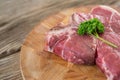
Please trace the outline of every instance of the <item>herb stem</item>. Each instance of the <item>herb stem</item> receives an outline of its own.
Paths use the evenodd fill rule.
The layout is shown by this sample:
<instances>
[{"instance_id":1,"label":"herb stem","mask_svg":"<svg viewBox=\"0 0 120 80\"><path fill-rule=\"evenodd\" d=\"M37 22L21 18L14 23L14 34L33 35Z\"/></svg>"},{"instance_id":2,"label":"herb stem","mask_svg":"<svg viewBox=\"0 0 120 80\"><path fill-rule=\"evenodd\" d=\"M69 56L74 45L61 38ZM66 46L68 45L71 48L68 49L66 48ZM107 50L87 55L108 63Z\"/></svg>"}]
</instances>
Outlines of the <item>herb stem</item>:
<instances>
[{"instance_id":1,"label":"herb stem","mask_svg":"<svg viewBox=\"0 0 120 80\"><path fill-rule=\"evenodd\" d=\"M119 47L114 44L102 38L97 34L96 33L95 37L107 44L115 48Z\"/></svg>"}]
</instances>

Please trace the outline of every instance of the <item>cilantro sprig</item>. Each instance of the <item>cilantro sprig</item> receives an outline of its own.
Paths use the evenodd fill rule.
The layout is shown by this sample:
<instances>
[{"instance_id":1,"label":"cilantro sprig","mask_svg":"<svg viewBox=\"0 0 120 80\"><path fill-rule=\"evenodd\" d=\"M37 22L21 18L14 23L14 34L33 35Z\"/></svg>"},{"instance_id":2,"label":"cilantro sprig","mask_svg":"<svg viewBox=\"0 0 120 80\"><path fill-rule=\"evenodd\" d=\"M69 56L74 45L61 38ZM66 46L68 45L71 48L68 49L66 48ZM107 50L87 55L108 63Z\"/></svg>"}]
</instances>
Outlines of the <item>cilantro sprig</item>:
<instances>
[{"instance_id":1,"label":"cilantro sprig","mask_svg":"<svg viewBox=\"0 0 120 80\"><path fill-rule=\"evenodd\" d=\"M94 36L96 38L111 46L115 48L116 48L118 47L114 44L100 37L99 34L104 33L104 25L96 18L92 18L94 19L91 19L87 21L81 23L78 27L77 33L80 35L85 35L85 34Z\"/></svg>"}]
</instances>

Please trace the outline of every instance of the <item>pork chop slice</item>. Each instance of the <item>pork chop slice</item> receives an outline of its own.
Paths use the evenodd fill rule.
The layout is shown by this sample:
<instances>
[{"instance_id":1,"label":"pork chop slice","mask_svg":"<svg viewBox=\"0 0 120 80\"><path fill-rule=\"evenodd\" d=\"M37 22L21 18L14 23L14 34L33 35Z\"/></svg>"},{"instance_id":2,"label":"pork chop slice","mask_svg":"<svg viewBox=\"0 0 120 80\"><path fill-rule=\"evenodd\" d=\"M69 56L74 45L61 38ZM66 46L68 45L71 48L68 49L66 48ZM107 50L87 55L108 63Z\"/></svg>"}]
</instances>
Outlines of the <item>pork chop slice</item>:
<instances>
[{"instance_id":1,"label":"pork chop slice","mask_svg":"<svg viewBox=\"0 0 120 80\"><path fill-rule=\"evenodd\" d=\"M105 31L103 35L100 37L102 37L107 40L117 45L118 47L119 48L114 48L100 41L97 42L97 54L96 63L99 67L106 75L108 80L120 80L120 13L119 13L115 10L114 9L107 6L99 6L95 7L93 10L92 8L91 14L94 14L102 16L105 18L106 18L105 21Z\"/></svg>"},{"instance_id":2,"label":"pork chop slice","mask_svg":"<svg viewBox=\"0 0 120 80\"><path fill-rule=\"evenodd\" d=\"M96 45L95 42L94 44L95 40L93 37L85 36L79 36L76 31L77 29L77 27L69 24L70 25L68 25L65 27L62 26L62 27L58 25L59 26L55 26L57 27L51 30L47 33L46 41L45 50L50 52L54 53L63 58L63 59L76 64L85 64L90 65L95 64L95 49Z\"/></svg>"}]
</instances>

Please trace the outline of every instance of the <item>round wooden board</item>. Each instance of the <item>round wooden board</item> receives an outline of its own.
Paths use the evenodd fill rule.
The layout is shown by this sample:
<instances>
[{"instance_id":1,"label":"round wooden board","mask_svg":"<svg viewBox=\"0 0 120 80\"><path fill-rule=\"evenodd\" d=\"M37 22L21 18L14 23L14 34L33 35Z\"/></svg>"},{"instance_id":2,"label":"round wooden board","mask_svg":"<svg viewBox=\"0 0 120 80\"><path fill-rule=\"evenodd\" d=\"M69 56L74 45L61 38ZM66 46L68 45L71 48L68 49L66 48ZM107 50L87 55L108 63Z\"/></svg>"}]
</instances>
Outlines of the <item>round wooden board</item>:
<instances>
[{"instance_id":1,"label":"round wooden board","mask_svg":"<svg viewBox=\"0 0 120 80\"><path fill-rule=\"evenodd\" d=\"M21 48L21 56L20 54L21 60L21 69L23 76L25 80L106 80L106 78L102 72L95 66L79 65L74 65L70 66L70 63L67 62L62 59L54 54L47 52L43 51L45 40L44 42L45 37L45 33L50 29L59 23L62 22L65 24L67 24L68 21L71 14L75 12L81 12L88 13L91 9L92 7L96 7L94 6L86 6L82 7L83 6L76 8L71 8L58 13L47 18L43 21L36 27L30 32Z\"/></svg>"}]
</instances>

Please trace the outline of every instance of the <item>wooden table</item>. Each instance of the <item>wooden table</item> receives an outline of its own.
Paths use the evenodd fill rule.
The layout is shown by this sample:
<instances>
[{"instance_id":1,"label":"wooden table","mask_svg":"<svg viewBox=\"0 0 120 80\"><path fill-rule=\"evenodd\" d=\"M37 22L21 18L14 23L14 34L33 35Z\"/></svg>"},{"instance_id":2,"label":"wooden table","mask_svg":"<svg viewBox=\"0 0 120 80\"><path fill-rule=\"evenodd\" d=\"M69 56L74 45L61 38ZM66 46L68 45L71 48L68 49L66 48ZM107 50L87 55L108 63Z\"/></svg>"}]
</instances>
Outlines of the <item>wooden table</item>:
<instances>
[{"instance_id":1,"label":"wooden table","mask_svg":"<svg viewBox=\"0 0 120 80\"><path fill-rule=\"evenodd\" d=\"M66 9L71 7L75 7L85 5L102 4L108 5L112 5L119 6L120 8L120 0L91 0L87 1L83 0L0 0L0 80L22 80L22 78L19 65L20 57L19 59L20 48L22 43L27 35L35 25L36 25L42 20L48 16L52 14L54 14L61 10Z\"/></svg>"}]
</instances>

